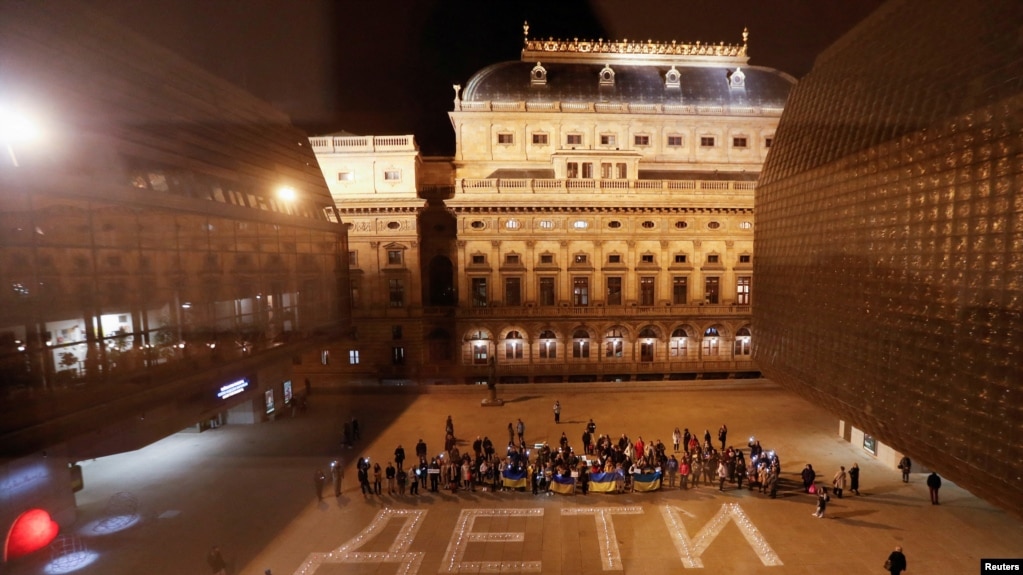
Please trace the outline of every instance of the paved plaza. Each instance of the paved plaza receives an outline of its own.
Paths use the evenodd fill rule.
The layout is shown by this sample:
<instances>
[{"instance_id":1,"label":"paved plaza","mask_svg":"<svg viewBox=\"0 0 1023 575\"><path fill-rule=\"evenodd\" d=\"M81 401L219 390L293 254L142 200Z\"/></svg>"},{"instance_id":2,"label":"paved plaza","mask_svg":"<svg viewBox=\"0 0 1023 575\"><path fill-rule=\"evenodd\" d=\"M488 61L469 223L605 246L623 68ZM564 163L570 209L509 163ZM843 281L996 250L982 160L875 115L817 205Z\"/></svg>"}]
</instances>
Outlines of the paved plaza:
<instances>
[{"instance_id":1,"label":"paved plaza","mask_svg":"<svg viewBox=\"0 0 1023 575\"><path fill-rule=\"evenodd\" d=\"M663 382L638 390L626 384L503 386L499 394L508 402L502 407L480 407L487 390L477 387L432 387L423 392L395 388L313 393L306 413L258 425L229 425L203 433L183 432L135 452L83 463L85 489L78 493L79 521L63 535L75 535L92 555L74 572L83 575L161 574L198 575L210 572L204 557L214 543L222 548L231 575L350 575L386 573L596 573L656 574L689 572L721 574L882 574L882 563L896 544L904 547L912 574L977 574L981 557L1023 558L1023 524L946 481L939 506L931 505L921 472L904 485L898 471L877 463L859 447L840 440L836 419L788 392L764 381ZM731 485L650 493L535 496L528 492L426 492L413 496L362 496L356 478L355 459L365 455L385 466L400 443L412 457L417 440L424 439L431 454L440 453L446 416L450 415L463 453L477 435L489 436L502 453L509 422L523 418L527 445L547 440L555 446L563 431L577 447L586 422L593 417L599 433L663 441L671 451L671 431L678 425L701 435L728 424L730 445L744 448L751 435L779 454L785 486L777 499ZM862 496L833 497L824 520L811 517L816 499L796 488L799 473L808 461L827 482L842 465L860 464ZM328 485L320 502L314 492L313 472L342 457L346 469L342 496L335 499ZM6 566L11 575L55 572L45 553ZM355 415L363 434L352 450L339 447L343 422ZM139 516L112 529L111 513L127 499ZM556 398L562 405L561 424L555 425L551 408Z\"/></svg>"}]
</instances>

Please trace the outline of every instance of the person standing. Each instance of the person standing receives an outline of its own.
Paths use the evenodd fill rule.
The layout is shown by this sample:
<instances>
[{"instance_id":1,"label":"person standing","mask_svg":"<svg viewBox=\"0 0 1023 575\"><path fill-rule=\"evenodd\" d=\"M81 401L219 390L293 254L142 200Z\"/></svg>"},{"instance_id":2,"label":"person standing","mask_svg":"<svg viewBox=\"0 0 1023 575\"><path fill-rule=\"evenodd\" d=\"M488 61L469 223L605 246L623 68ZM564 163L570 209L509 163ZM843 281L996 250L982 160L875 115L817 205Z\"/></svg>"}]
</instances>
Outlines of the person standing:
<instances>
[{"instance_id":1,"label":"person standing","mask_svg":"<svg viewBox=\"0 0 1023 575\"><path fill-rule=\"evenodd\" d=\"M387 466L385 469L385 475L387 483L388 494L394 494L396 490L396 469L392 462L388 462Z\"/></svg>"},{"instance_id":2,"label":"person standing","mask_svg":"<svg viewBox=\"0 0 1023 575\"><path fill-rule=\"evenodd\" d=\"M554 418L554 422L558 425L560 422L561 407L560 402L556 400L553 407Z\"/></svg>"},{"instance_id":3,"label":"person standing","mask_svg":"<svg viewBox=\"0 0 1023 575\"><path fill-rule=\"evenodd\" d=\"M718 465L717 469L717 473L719 481L719 491L723 491L724 484L728 477L728 468L726 462L722 458Z\"/></svg>"},{"instance_id":4,"label":"person standing","mask_svg":"<svg viewBox=\"0 0 1023 575\"><path fill-rule=\"evenodd\" d=\"M813 469L811 464L807 464L804 468L801 473L801 477L803 482L805 492L809 492L810 487L813 485L816 477L815 471Z\"/></svg>"},{"instance_id":5,"label":"person standing","mask_svg":"<svg viewBox=\"0 0 1023 575\"><path fill-rule=\"evenodd\" d=\"M394 452L394 460L396 465L399 470L403 468L403 463L406 457L405 450L400 443L396 448Z\"/></svg>"},{"instance_id":6,"label":"person standing","mask_svg":"<svg viewBox=\"0 0 1023 575\"><path fill-rule=\"evenodd\" d=\"M331 462L330 467L331 478L334 490L335 497L339 497L341 494L341 489L343 477L343 470L340 461L335 460Z\"/></svg>"},{"instance_id":7,"label":"person standing","mask_svg":"<svg viewBox=\"0 0 1023 575\"><path fill-rule=\"evenodd\" d=\"M207 561L212 571L213 575L226 575L226 563L218 546L213 546L210 550L207 556Z\"/></svg>"},{"instance_id":8,"label":"person standing","mask_svg":"<svg viewBox=\"0 0 1023 575\"><path fill-rule=\"evenodd\" d=\"M847 474L844 466L840 466L840 470L836 474L833 479L834 492L838 498L842 498L844 489L846 488Z\"/></svg>"},{"instance_id":9,"label":"person standing","mask_svg":"<svg viewBox=\"0 0 1023 575\"><path fill-rule=\"evenodd\" d=\"M860 495L859 490L859 474L860 470L857 463L854 463L849 470L850 491L854 493L858 496Z\"/></svg>"},{"instance_id":10,"label":"person standing","mask_svg":"<svg viewBox=\"0 0 1023 575\"><path fill-rule=\"evenodd\" d=\"M672 436L673 442L673 451L678 454L681 440L681 433L680 428L676 427L673 432Z\"/></svg>"},{"instance_id":11,"label":"person standing","mask_svg":"<svg viewBox=\"0 0 1023 575\"><path fill-rule=\"evenodd\" d=\"M369 481L369 462L364 458L360 458L359 462L357 466L358 478L360 485L361 492L365 495L372 495L372 488Z\"/></svg>"},{"instance_id":12,"label":"person standing","mask_svg":"<svg viewBox=\"0 0 1023 575\"><path fill-rule=\"evenodd\" d=\"M666 468L668 479L668 487L671 488L675 487L675 485L679 464L674 454L667 460Z\"/></svg>"},{"instance_id":13,"label":"person standing","mask_svg":"<svg viewBox=\"0 0 1023 575\"><path fill-rule=\"evenodd\" d=\"M680 484L680 488L684 489L688 489L688 481L691 470L688 457L684 456L679 463Z\"/></svg>"},{"instance_id":14,"label":"person standing","mask_svg":"<svg viewBox=\"0 0 1023 575\"><path fill-rule=\"evenodd\" d=\"M898 467L902 473L902 478L904 483L909 483L909 476L911 472L912 463L911 459L907 456L903 456L898 465Z\"/></svg>"},{"instance_id":15,"label":"person standing","mask_svg":"<svg viewBox=\"0 0 1023 575\"><path fill-rule=\"evenodd\" d=\"M939 490L941 486L941 478L936 474L938 473L932 471L930 475L927 478L926 482L929 489L931 501L932 505L939 505Z\"/></svg>"},{"instance_id":16,"label":"person standing","mask_svg":"<svg viewBox=\"0 0 1023 575\"><path fill-rule=\"evenodd\" d=\"M408 473L404 469L400 468L397 471L397 487L399 495L404 496L406 491L406 486L408 479Z\"/></svg>"},{"instance_id":17,"label":"person standing","mask_svg":"<svg viewBox=\"0 0 1023 575\"><path fill-rule=\"evenodd\" d=\"M326 478L324 472L321 470L317 470L314 474L314 484L318 500L322 500L322 493Z\"/></svg>"},{"instance_id":18,"label":"person standing","mask_svg":"<svg viewBox=\"0 0 1023 575\"><path fill-rule=\"evenodd\" d=\"M904 554L901 546L896 546L889 556L885 564L885 569L892 575L899 575L908 570L907 564L907 560Z\"/></svg>"},{"instance_id":19,"label":"person standing","mask_svg":"<svg viewBox=\"0 0 1023 575\"><path fill-rule=\"evenodd\" d=\"M523 421L519 418L516 425L516 432L518 437L518 441L520 445L524 445L524 438L525 426Z\"/></svg>"},{"instance_id":20,"label":"person standing","mask_svg":"<svg viewBox=\"0 0 1023 575\"><path fill-rule=\"evenodd\" d=\"M718 434L718 438L721 444L721 451L725 451L726 447L726 443L727 433L728 432L727 427L724 423L719 429Z\"/></svg>"},{"instance_id":21,"label":"person standing","mask_svg":"<svg viewBox=\"0 0 1023 575\"><path fill-rule=\"evenodd\" d=\"M377 495L382 495L382 478L383 474L382 469L379 463L375 463L373 467L373 493Z\"/></svg>"},{"instance_id":22,"label":"person standing","mask_svg":"<svg viewBox=\"0 0 1023 575\"><path fill-rule=\"evenodd\" d=\"M427 447L425 442L420 438L416 445L415 450L417 458L421 462L425 461L427 456Z\"/></svg>"},{"instance_id":23,"label":"person standing","mask_svg":"<svg viewBox=\"0 0 1023 575\"><path fill-rule=\"evenodd\" d=\"M817 505L815 513L813 515L818 518L822 518L824 517L827 504L830 500L826 487L822 486L817 490Z\"/></svg>"}]
</instances>

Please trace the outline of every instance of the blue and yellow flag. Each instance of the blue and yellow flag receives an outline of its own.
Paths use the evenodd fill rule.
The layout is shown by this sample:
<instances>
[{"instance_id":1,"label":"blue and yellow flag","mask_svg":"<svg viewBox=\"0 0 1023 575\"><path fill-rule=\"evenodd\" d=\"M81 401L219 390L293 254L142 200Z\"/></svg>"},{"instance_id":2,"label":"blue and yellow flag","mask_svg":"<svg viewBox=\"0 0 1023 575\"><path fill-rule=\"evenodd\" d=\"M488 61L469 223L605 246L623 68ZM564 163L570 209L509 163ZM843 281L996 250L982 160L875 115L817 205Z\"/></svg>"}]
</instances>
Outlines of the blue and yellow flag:
<instances>
[{"instance_id":1,"label":"blue and yellow flag","mask_svg":"<svg viewBox=\"0 0 1023 575\"><path fill-rule=\"evenodd\" d=\"M637 492L649 492L659 490L661 486L661 472L655 472L653 473L637 473L632 475L633 483L633 490Z\"/></svg>"},{"instance_id":2,"label":"blue and yellow flag","mask_svg":"<svg viewBox=\"0 0 1023 575\"><path fill-rule=\"evenodd\" d=\"M575 479L568 475L562 475L554 474L550 486L550 490L553 492L565 495L575 494Z\"/></svg>"},{"instance_id":3,"label":"blue and yellow flag","mask_svg":"<svg viewBox=\"0 0 1023 575\"><path fill-rule=\"evenodd\" d=\"M614 493L616 490L616 481L621 478L625 477L618 471L607 473L592 473L590 476L589 491L600 493Z\"/></svg>"},{"instance_id":4,"label":"blue and yellow flag","mask_svg":"<svg viewBox=\"0 0 1023 575\"><path fill-rule=\"evenodd\" d=\"M523 468L518 470L510 467L502 471L503 484L505 488L513 489L520 488L525 489L529 487L528 476L527 470Z\"/></svg>"}]
</instances>

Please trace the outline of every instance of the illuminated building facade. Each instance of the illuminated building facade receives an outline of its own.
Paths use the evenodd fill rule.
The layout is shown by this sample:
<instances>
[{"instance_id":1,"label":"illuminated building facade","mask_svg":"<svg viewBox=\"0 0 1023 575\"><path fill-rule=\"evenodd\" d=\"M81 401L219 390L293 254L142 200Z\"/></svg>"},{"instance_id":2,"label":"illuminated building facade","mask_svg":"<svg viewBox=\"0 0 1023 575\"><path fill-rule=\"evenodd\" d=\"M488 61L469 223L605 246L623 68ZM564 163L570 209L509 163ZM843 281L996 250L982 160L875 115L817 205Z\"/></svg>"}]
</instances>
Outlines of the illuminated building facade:
<instances>
[{"instance_id":1,"label":"illuminated building facade","mask_svg":"<svg viewBox=\"0 0 1023 575\"><path fill-rule=\"evenodd\" d=\"M901 453L1008 510L1023 514L1019 486L1023 478L1023 253L1023 50L1019 38L1020 4L1011 0L968 3L897 0L889 2L819 57L814 68L793 92L757 191L756 274L758 279L755 359L765 374L841 417L844 436L894 465Z\"/></svg>"},{"instance_id":2,"label":"illuminated building facade","mask_svg":"<svg viewBox=\"0 0 1023 575\"><path fill-rule=\"evenodd\" d=\"M292 392L293 364L305 349L344 324L347 312L346 237L306 137L272 107L83 8L64 2L7 2L0 10L4 128L29 117L28 105L39 119L45 137L25 142L5 132L0 174L0 463L0 527L25 504L43 506L62 523L74 512L69 465L75 461L133 449L197 423L252 423L271 417Z\"/></svg>"},{"instance_id":3,"label":"illuminated building facade","mask_svg":"<svg viewBox=\"0 0 1023 575\"><path fill-rule=\"evenodd\" d=\"M486 382L627 381L739 376L757 373L751 358L753 283L754 186L794 79L777 70L748 65L746 34L741 45L549 40L530 39L526 25L521 60L490 65L455 89L454 109L449 114L457 142L453 159L419 161L411 137L314 137L313 146L343 218L351 225L352 274L362 285L352 314L360 318L357 339L337 344L345 372L370 379L379 368L389 378L444 382ZM402 282L404 298L394 297L394 282ZM417 180L407 173L412 167L422 171ZM360 366L347 361L355 349Z\"/></svg>"}]
</instances>

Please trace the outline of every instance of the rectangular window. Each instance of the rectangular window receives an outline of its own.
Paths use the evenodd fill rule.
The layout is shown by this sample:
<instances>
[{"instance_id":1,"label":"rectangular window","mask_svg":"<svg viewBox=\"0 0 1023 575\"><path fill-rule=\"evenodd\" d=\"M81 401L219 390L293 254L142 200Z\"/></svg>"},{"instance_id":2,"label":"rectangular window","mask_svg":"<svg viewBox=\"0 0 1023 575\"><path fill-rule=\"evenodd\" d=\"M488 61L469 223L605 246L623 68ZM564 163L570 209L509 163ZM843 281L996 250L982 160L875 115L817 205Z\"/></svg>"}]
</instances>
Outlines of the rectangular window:
<instances>
[{"instance_id":1,"label":"rectangular window","mask_svg":"<svg viewBox=\"0 0 1023 575\"><path fill-rule=\"evenodd\" d=\"M769 148L772 146L773 142L773 137L766 137L764 141L764 146L765 148Z\"/></svg>"},{"instance_id":2,"label":"rectangular window","mask_svg":"<svg viewBox=\"0 0 1023 575\"><path fill-rule=\"evenodd\" d=\"M354 173L349 171L338 172L338 181L345 182L349 182L354 181Z\"/></svg>"},{"instance_id":3,"label":"rectangular window","mask_svg":"<svg viewBox=\"0 0 1023 575\"><path fill-rule=\"evenodd\" d=\"M605 355L609 358L619 358L623 357L624 347L624 342L618 338L606 340L606 350Z\"/></svg>"},{"instance_id":4,"label":"rectangular window","mask_svg":"<svg viewBox=\"0 0 1023 575\"><path fill-rule=\"evenodd\" d=\"M747 148L747 137L733 137L733 147L738 148Z\"/></svg>"},{"instance_id":5,"label":"rectangular window","mask_svg":"<svg viewBox=\"0 0 1023 575\"><path fill-rule=\"evenodd\" d=\"M607 290L606 301L607 305L622 305L622 277L616 276L606 277L607 285Z\"/></svg>"},{"instance_id":6,"label":"rectangular window","mask_svg":"<svg viewBox=\"0 0 1023 575\"><path fill-rule=\"evenodd\" d=\"M514 140L512 133L499 133L497 136L497 140L498 144L513 144Z\"/></svg>"},{"instance_id":7,"label":"rectangular window","mask_svg":"<svg viewBox=\"0 0 1023 575\"><path fill-rule=\"evenodd\" d=\"M608 259L608 263L614 264L621 263L621 255L619 254L611 254Z\"/></svg>"},{"instance_id":8,"label":"rectangular window","mask_svg":"<svg viewBox=\"0 0 1023 575\"><path fill-rule=\"evenodd\" d=\"M672 337L670 342L669 353L670 357L676 357L685 358L688 354L688 338L683 336L684 337Z\"/></svg>"},{"instance_id":9,"label":"rectangular window","mask_svg":"<svg viewBox=\"0 0 1023 575\"><path fill-rule=\"evenodd\" d=\"M349 263L349 267L358 267L358 251L348 251Z\"/></svg>"},{"instance_id":10,"label":"rectangular window","mask_svg":"<svg viewBox=\"0 0 1023 575\"><path fill-rule=\"evenodd\" d=\"M681 147L683 144L683 140L682 136L677 135L667 136L667 145L670 147Z\"/></svg>"},{"instance_id":11,"label":"rectangular window","mask_svg":"<svg viewBox=\"0 0 1023 575\"><path fill-rule=\"evenodd\" d=\"M403 327L400 325L392 325L392 340L401 340L403 337Z\"/></svg>"},{"instance_id":12,"label":"rectangular window","mask_svg":"<svg viewBox=\"0 0 1023 575\"><path fill-rule=\"evenodd\" d=\"M640 277L640 296L639 305L644 306L653 306L655 299L655 278L650 276Z\"/></svg>"},{"instance_id":13,"label":"rectangular window","mask_svg":"<svg viewBox=\"0 0 1023 575\"><path fill-rule=\"evenodd\" d=\"M476 255L472 255L471 258L472 264L477 265L481 265L486 263L485 255L478 254Z\"/></svg>"},{"instance_id":14,"label":"rectangular window","mask_svg":"<svg viewBox=\"0 0 1023 575\"><path fill-rule=\"evenodd\" d=\"M719 262L719 255L715 254L712 254L707 256L707 263L712 264L720 263Z\"/></svg>"},{"instance_id":15,"label":"rectangular window","mask_svg":"<svg viewBox=\"0 0 1023 575\"><path fill-rule=\"evenodd\" d=\"M523 345L521 340L506 340L506 359L523 359Z\"/></svg>"},{"instance_id":16,"label":"rectangular window","mask_svg":"<svg viewBox=\"0 0 1023 575\"><path fill-rule=\"evenodd\" d=\"M404 365L405 361L405 352L404 347L396 346L398 347L392 347L392 365Z\"/></svg>"},{"instance_id":17,"label":"rectangular window","mask_svg":"<svg viewBox=\"0 0 1023 575\"><path fill-rule=\"evenodd\" d=\"M646 263L650 264L654 263L654 255L652 254L645 254L641 255L641 263Z\"/></svg>"},{"instance_id":18,"label":"rectangular window","mask_svg":"<svg viewBox=\"0 0 1023 575\"><path fill-rule=\"evenodd\" d=\"M489 343L484 342L473 343L473 365L487 365L489 360L488 350L489 352Z\"/></svg>"},{"instance_id":19,"label":"rectangular window","mask_svg":"<svg viewBox=\"0 0 1023 575\"><path fill-rule=\"evenodd\" d=\"M582 164L582 178L587 179L591 179L594 177L593 168L593 163L587 162Z\"/></svg>"},{"instance_id":20,"label":"rectangular window","mask_svg":"<svg viewBox=\"0 0 1023 575\"><path fill-rule=\"evenodd\" d=\"M673 305L683 305L687 303L687 278L683 276L674 276L672 283L672 301Z\"/></svg>"},{"instance_id":21,"label":"rectangular window","mask_svg":"<svg viewBox=\"0 0 1023 575\"><path fill-rule=\"evenodd\" d=\"M517 277L507 277L504 281L505 285L504 304L508 306L521 306L521 278Z\"/></svg>"},{"instance_id":22,"label":"rectangular window","mask_svg":"<svg viewBox=\"0 0 1023 575\"><path fill-rule=\"evenodd\" d=\"M402 265L403 261L403 254L402 250L387 250L387 265Z\"/></svg>"},{"instance_id":23,"label":"rectangular window","mask_svg":"<svg viewBox=\"0 0 1023 575\"><path fill-rule=\"evenodd\" d=\"M744 255L740 255L739 258L739 263L743 263L746 264L751 263L751 255L746 254Z\"/></svg>"},{"instance_id":24,"label":"rectangular window","mask_svg":"<svg viewBox=\"0 0 1023 575\"><path fill-rule=\"evenodd\" d=\"M360 363L360 354L359 350L349 350L349 365L356 365Z\"/></svg>"},{"instance_id":25,"label":"rectangular window","mask_svg":"<svg viewBox=\"0 0 1023 575\"><path fill-rule=\"evenodd\" d=\"M715 146L715 138L713 137L704 136L700 138L702 148L703 147L711 147Z\"/></svg>"},{"instance_id":26,"label":"rectangular window","mask_svg":"<svg viewBox=\"0 0 1023 575\"><path fill-rule=\"evenodd\" d=\"M401 178L401 172L398 170L384 170L384 181L399 181Z\"/></svg>"},{"instance_id":27,"label":"rectangular window","mask_svg":"<svg viewBox=\"0 0 1023 575\"><path fill-rule=\"evenodd\" d=\"M627 163L616 163L616 179L627 179L628 174L627 167Z\"/></svg>"},{"instance_id":28,"label":"rectangular window","mask_svg":"<svg viewBox=\"0 0 1023 575\"><path fill-rule=\"evenodd\" d=\"M551 277L541 277L539 280L539 305L544 306L554 306L556 297L555 288L555 278Z\"/></svg>"},{"instance_id":29,"label":"rectangular window","mask_svg":"<svg viewBox=\"0 0 1023 575\"><path fill-rule=\"evenodd\" d=\"M540 257L540 263L543 264L553 264L553 255L549 254L542 254Z\"/></svg>"},{"instance_id":30,"label":"rectangular window","mask_svg":"<svg viewBox=\"0 0 1023 575\"><path fill-rule=\"evenodd\" d=\"M566 177L570 179L574 179L579 177L579 164L576 162L568 162L566 165Z\"/></svg>"},{"instance_id":31,"label":"rectangular window","mask_svg":"<svg viewBox=\"0 0 1023 575\"><path fill-rule=\"evenodd\" d=\"M322 365L329 365L329 357L330 355L329 350L321 350L321 356L320 360Z\"/></svg>"},{"instance_id":32,"label":"rectangular window","mask_svg":"<svg viewBox=\"0 0 1023 575\"><path fill-rule=\"evenodd\" d=\"M716 277L707 277L705 280L705 302L708 304L719 304L719 296L720 278Z\"/></svg>"},{"instance_id":33,"label":"rectangular window","mask_svg":"<svg viewBox=\"0 0 1023 575\"><path fill-rule=\"evenodd\" d=\"M616 136L609 134L605 134L600 136L600 141L601 145L606 146L612 146L616 145Z\"/></svg>"},{"instance_id":34,"label":"rectangular window","mask_svg":"<svg viewBox=\"0 0 1023 575\"><path fill-rule=\"evenodd\" d=\"M578 145L582 145L582 134L568 134L566 137L566 144L570 146Z\"/></svg>"},{"instance_id":35,"label":"rectangular window","mask_svg":"<svg viewBox=\"0 0 1023 575\"><path fill-rule=\"evenodd\" d=\"M683 254L675 254L674 257L674 263L679 264L683 264L687 262L687 256Z\"/></svg>"},{"instance_id":36,"label":"rectangular window","mask_svg":"<svg viewBox=\"0 0 1023 575\"><path fill-rule=\"evenodd\" d=\"M751 276L740 276L736 278L737 284L737 288L736 303L739 305L750 305L751 285Z\"/></svg>"},{"instance_id":37,"label":"rectangular window","mask_svg":"<svg viewBox=\"0 0 1023 575\"><path fill-rule=\"evenodd\" d=\"M588 256L585 254L578 254L574 256L573 260L575 264L586 264L588 260Z\"/></svg>"},{"instance_id":38,"label":"rectangular window","mask_svg":"<svg viewBox=\"0 0 1023 575\"><path fill-rule=\"evenodd\" d=\"M634 145L639 146L649 146L649 135L634 135Z\"/></svg>"},{"instance_id":39,"label":"rectangular window","mask_svg":"<svg viewBox=\"0 0 1023 575\"><path fill-rule=\"evenodd\" d=\"M654 361L654 343L650 341L644 341L640 344L640 361L645 362L650 362Z\"/></svg>"},{"instance_id":40,"label":"rectangular window","mask_svg":"<svg viewBox=\"0 0 1023 575\"><path fill-rule=\"evenodd\" d=\"M545 133L532 133L532 143L535 145L548 145L548 135Z\"/></svg>"},{"instance_id":41,"label":"rectangular window","mask_svg":"<svg viewBox=\"0 0 1023 575\"><path fill-rule=\"evenodd\" d=\"M601 179L613 179L613 164L609 163L601 163Z\"/></svg>"},{"instance_id":42,"label":"rectangular window","mask_svg":"<svg viewBox=\"0 0 1023 575\"><path fill-rule=\"evenodd\" d=\"M471 279L472 307L487 307L488 303L487 284L487 278L476 277Z\"/></svg>"},{"instance_id":43,"label":"rectangular window","mask_svg":"<svg viewBox=\"0 0 1023 575\"><path fill-rule=\"evenodd\" d=\"M505 258L505 263L511 265L516 265L520 263L520 259L518 254L508 254Z\"/></svg>"},{"instance_id":44,"label":"rectangular window","mask_svg":"<svg viewBox=\"0 0 1023 575\"><path fill-rule=\"evenodd\" d=\"M389 289L389 306L395 308L404 307L404 289L403 280L399 279L388 279Z\"/></svg>"},{"instance_id":45,"label":"rectangular window","mask_svg":"<svg viewBox=\"0 0 1023 575\"><path fill-rule=\"evenodd\" d=\"M539 343L539 357L542 359L556 359L557 355L557 345L556 340L541 340Z\"/></svg>"},{"instance_id":46,"label":"rectangular window","mask_svg":"<svg viewBox=\"0 0 1023 575\"><path fill-rule=\"evenodd\" d=\"M590 344L588 339L575 339L573 342L573 358L582 359L589 358L589 350Z\"/></svg>"},{"instance_id":47,"label":"rectangular window","mask_svg":"<svg viewBox=\"0 0 1023 575\"><path fill-rule=\"evenodd\" d=\"M573 277L573 305L578 306L587 306L589 302L588 297L589 278L585 277Z\"/></svg>"}]
</instances>

